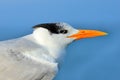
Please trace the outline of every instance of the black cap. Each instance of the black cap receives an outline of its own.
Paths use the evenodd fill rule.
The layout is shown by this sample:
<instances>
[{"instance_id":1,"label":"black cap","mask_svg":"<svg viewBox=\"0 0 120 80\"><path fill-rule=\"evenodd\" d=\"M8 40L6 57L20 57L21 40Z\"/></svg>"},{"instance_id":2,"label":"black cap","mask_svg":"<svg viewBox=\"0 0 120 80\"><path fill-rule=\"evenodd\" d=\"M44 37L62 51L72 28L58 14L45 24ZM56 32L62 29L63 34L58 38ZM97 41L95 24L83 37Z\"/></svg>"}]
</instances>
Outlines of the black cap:
<instances>
[{"instance_id":1,"label":"black cap","mask_svg":"<svg viewBox=\"0 0 120 80\"><path fill-rule=\"evenodd\" d=\"M60 30L64 28L62 27L64 26L60 25L60 23L43 23L45 24L40 24L33 26L34 29L42 27L42 28L46 28L47 29L52 33L59 34Z\"/></svg>"}]
</instances>

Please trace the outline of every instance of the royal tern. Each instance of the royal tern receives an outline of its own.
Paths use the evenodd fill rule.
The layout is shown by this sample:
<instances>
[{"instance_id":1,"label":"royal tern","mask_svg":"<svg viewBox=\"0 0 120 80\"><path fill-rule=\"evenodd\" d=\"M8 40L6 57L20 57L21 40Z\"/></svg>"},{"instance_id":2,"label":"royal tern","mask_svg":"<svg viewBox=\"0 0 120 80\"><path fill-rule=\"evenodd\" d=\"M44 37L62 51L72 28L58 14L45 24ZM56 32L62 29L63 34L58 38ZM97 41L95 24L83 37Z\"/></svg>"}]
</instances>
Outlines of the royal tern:
<instances>
[{"instance_id":1,"label":"royal tern","mask_svg":"<svg viewBox=\"0 0 120 80\"><path fill-rule=\"evenodd\" d=\"M47 23L35 25L33 28L34 29L32 34L27 35L20 38L10 40L2 41L0 43L0 80L52 80L57 72L58 72L58 64L57 60L61 57L62 53L66 47L67 45L76 40L78 40L84 38L88 38L93 37L102 36L106 35L106 33L101 31L95 30L80 30L76 29L69 25L70 24L59 22L61 23Z\"/></svg>"}]
</instances>

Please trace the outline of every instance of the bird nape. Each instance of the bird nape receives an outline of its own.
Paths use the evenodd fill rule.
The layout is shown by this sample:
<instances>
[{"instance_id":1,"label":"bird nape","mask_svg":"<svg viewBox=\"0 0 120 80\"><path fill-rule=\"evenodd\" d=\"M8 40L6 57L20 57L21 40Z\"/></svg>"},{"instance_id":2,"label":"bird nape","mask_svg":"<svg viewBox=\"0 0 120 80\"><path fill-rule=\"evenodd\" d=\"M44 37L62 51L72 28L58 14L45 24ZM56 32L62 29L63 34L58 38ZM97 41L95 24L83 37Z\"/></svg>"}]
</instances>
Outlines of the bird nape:
<instances>
[{"instance_id":1,"label":"bird nape","mask_svg":"<svg viewBox=\"0 0 120 80\"><path fill-rule=\"evenodd\" d=\"M42 24L34 25L33 30L34 28L33 33L30 34L22 37L20 38L10 40L2 41L0 43L0 80L52 80L57 72L58 72L58 64L57 60L61 57L63 52L67 46L69 44L75 40L79 40L79 39L95 37L99 36L103 36L107 34L107 33L101 31L95 30L86 30L76 29L66 23L46 23Z\"/></svg>"}]
</instances>

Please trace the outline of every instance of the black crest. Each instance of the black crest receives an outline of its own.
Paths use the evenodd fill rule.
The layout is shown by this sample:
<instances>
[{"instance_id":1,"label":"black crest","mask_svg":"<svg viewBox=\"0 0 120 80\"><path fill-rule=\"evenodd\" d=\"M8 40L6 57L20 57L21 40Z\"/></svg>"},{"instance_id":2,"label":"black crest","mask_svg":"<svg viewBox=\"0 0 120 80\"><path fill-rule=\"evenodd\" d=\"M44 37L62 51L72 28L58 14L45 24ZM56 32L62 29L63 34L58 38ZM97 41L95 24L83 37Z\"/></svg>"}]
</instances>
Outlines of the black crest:
<instances>
[{"instance_id":1,"label":"black crest","mask_svg":"<svg viewBox=\"0 0 120 80\"><path fill-rule=\"evenodd\" d=\"M36 29L37 28L38 28L42 27L47 29L52 33L59 34L59 32L62 28L63 27L58 24L60 23L46 23L42 24L39 24L32 27Z\"/></svg>"}]
</instances>

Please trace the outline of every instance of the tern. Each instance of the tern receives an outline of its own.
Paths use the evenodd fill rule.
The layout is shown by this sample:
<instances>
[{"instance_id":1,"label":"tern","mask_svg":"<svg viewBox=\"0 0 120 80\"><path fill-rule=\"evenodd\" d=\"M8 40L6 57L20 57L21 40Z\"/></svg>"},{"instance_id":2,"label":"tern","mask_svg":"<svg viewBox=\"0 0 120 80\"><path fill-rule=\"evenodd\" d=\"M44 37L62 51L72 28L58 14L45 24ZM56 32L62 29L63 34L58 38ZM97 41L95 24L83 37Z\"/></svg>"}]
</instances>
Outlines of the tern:
<instances>
[{"instance_id":1,"label":"tern","mask_svg":"<svg viewBox=\"0 0 120 80\"><path fill-rule=\"evenodd\" d=\"M33 33L30 34L19 38L9 40L1 41L0 42L0 80L53 80L53 79L58 71L58 61L57 61L63 54L63 52L67 46L69 44L74 41L85 38L90 38L99 36L103 36L107 34L108 33L96 30L88 30L76 29L74 28L70 25L66 23L60 22L56 23L46 23L35 25L33 28Z\"/></svg>"}]
</instances>

